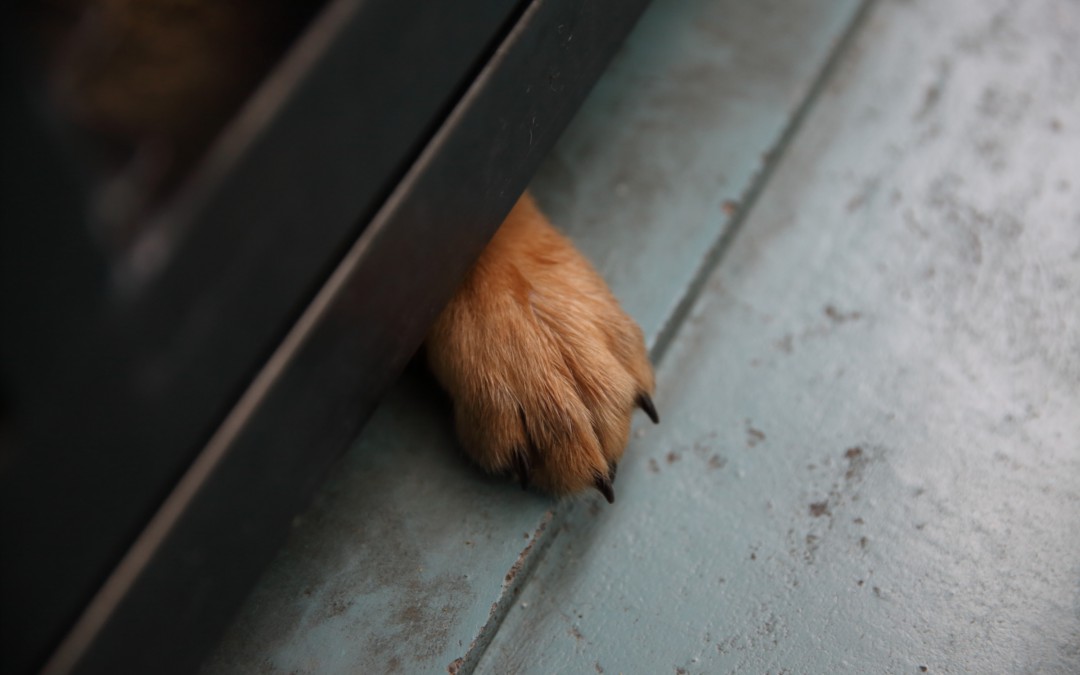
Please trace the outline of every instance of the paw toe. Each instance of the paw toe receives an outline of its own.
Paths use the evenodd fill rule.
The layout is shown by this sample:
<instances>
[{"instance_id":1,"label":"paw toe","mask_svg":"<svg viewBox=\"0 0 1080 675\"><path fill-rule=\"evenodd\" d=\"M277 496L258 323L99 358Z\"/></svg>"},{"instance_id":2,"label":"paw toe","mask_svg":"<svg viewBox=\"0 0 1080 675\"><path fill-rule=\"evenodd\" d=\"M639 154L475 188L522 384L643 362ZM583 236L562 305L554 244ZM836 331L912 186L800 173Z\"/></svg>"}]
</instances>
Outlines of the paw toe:
<instances>
[{"instance_id":1,"label":"paw toe","mask_svg":"<svg viewBox=\"0 0 1080 675\"><path fill-rule=\"evenodd\" d=\"M430 334L428 354L433 371L454 398L458 433L467 452L487 471L515 475L522 484L560 495L596 489L609 501L613 501L616 466L628 444L634 410L641 408L654 423L660 420L652 400L654 377L641 330L622 310L601 278L567 240L550 228L526 197L516 208Z\"/></svg>"}]
</instances>

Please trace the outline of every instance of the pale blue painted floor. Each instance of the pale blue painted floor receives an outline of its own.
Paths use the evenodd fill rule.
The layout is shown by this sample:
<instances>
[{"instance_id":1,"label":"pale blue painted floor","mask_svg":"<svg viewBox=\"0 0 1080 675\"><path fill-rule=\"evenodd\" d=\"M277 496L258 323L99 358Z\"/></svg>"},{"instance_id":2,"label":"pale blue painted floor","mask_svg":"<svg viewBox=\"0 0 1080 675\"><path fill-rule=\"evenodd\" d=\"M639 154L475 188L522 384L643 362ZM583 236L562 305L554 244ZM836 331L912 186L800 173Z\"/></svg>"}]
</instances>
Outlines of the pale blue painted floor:
<instances>
[{"instance_id":1,"label":"pale blue painted floor","mask_svg":"<svg viewBox=\"0 0 1080 675\"><path fill-rule=\"evenodd\" d=\"M479 474L455 451L446 404L423 374L412 373L394 390L306 515L203 672L336 673L418 672L569 673L1080 672L1080 74L1080 5L1069 0L880 0L859 17L860 1L657 0L536 181L539 199L593 259L645 331L657 360L662 426L640 420L610 506L593 496L558 504Z\"/></svg>"}]
</instances>

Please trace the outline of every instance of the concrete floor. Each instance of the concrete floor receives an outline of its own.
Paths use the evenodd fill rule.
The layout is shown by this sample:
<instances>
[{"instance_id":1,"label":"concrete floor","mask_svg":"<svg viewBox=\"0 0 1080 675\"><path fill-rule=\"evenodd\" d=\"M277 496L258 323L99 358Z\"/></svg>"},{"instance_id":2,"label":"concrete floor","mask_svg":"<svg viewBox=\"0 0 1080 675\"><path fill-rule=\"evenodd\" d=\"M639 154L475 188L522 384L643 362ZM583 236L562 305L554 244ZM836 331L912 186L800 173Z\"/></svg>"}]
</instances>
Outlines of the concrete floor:
<instances>
[{"instance_id":1,"label":"concrete floor","mask_svg":"<svg viewBox=\"0 0 1080 675\"><path fill-rule=\"evenodd\" d=\"M508 672L567 673L1080 672L1080 137L1080 5L1068 0L838 1L657 0L535 182L541 202L597 263L626 307L642 324L657 360L661 427L641 419L620 473L614 506L592 496L558 503L479 474L455 450L446 403L422 372L404 377L342 462L204 670L208 673Z\"/></svg>"}]
</instances>

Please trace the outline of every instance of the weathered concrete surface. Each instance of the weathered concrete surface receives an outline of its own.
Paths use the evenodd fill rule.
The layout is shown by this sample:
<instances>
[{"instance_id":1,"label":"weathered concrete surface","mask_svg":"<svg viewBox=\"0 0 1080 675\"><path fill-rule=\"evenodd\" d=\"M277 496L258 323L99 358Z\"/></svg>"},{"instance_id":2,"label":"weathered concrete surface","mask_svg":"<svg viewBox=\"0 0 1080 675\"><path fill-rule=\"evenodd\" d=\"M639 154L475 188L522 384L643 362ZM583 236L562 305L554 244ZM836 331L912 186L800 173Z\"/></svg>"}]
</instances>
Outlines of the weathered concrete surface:
<instances>
[{"instance_id":1,"label":"weathered concrete surface","mask_svg":"<svg viewBox=\"0 0 1080 675\"><path fill-rule=\"evenodd\" d=\"M879 2L791 144L664 359L658 376L665 423L636 440L620 470L621 499L611 508L576 507L529 578L478 668L480 672L1080 673L1080 131L1080 4L1059 0L912 0Z\"/></svg>"},{"instance_id":2,"label":"weathered concrete surface","mask_svg":"<svg viewBox=\"0 0 1080 675\"><path fill-rule=\"evenodd\" d=\"M610 283L626 310L639 321L651 345L685 294L705 257L740 210L740 202L755 188L780 138L804 105L825 64L863 4L860 0L812 0L748 2L744 0L655 0L617 60L592 93L586 105L559 142L533 183L533 190L554 222L567 231Z\"/></svg>"},{"instance_id":3,"label":"weathered concrete surface","mask_svg":"<svg viewBox=\"0 0 1080 675\"><path fill-rule=\"evenodd\" d=\"M257 588L204 672L330 673L433 672L471 668L549 538L552 501L522 491L509 482L485 478L461 457L453 441L448 410L427 379L408 375L374 417L308 514L299 519L291 541ZM780 3L727 0L656 0L539 178L534 190L558 222L572 225L572 234L594 259L652 342L696 275L708 249L719 239L784 131L808 95L834 45L851 22L859 1L807 0ZM638 498L620 480L617 490L620 503ZM789 35L785 41L760 39L773 34Z\"/></svg>"}]
</instances>

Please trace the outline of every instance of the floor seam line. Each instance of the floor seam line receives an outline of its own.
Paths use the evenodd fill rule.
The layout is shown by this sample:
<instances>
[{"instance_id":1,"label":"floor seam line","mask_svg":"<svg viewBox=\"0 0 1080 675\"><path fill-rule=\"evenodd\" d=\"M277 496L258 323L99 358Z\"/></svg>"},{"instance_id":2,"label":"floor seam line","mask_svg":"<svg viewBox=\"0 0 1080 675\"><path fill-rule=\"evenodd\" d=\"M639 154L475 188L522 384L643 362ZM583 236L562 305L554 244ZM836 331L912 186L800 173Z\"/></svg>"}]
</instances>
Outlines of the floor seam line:
<instances>
[{"instance_id":1,"label":"floor seam line","mask_svg":"<svg viewBox=\"0 0 1080 675\"><path fill-rule=\"evenodd\" d=\"M664 321L649 353L654 366L659 365L682 328L701 295L710 276L717 269L739 233L760 196L764 191L795 137L831 80L842 59L865 23L871 9L878 0L863 0L829 54L799 105L776 142L766 154L767 160L761 170L744 193L736 214L703 257L700 265L675 307Z\"/></svg>"},{"instance_id":2,"label":"floor seam line","mask_svg":"<svg viewBox=\"0 0 1080 675\"><path fill-rule=\"evenodd\" d=\"M497 635L515 600L530 578L533 571L542 561L569 514L573 512L573 503L567 508L559 509L557 503L548 513L542 530L530 545L537 547L535 552L521 559L522 565L512 580L504 588L504 592L493 604L492 612L488 620L479 630L473 644L460 659L457 669L452 671L453 675L472 675Z\"/></svg>"}]
</instances>

